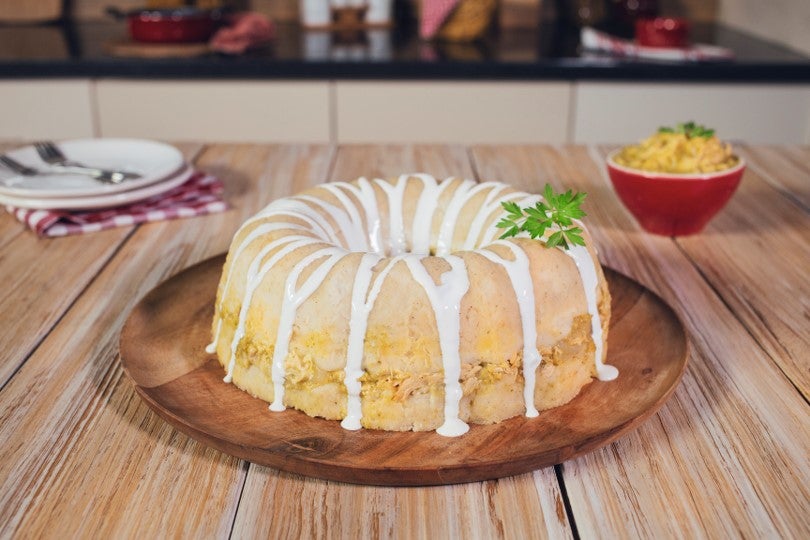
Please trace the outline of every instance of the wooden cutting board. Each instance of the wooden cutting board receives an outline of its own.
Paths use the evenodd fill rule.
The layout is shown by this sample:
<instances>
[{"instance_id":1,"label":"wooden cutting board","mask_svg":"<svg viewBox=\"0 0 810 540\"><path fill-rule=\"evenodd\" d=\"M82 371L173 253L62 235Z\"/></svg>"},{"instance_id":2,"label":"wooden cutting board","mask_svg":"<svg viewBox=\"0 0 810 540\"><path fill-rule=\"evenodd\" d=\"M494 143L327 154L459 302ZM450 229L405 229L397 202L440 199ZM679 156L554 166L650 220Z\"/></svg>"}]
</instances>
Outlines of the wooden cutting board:
<instances>
[{"instance_id":1,"label":"wooden cutting board","mask_svg":"<svg viewBox=\"0 0 810 540\"><path fill-rule=\"evenodd\" d=\"M207 43L141 43L129 40L117 40L104 43L105 52L113 56L141 58L171 58L194 57L210 53L211 51Z\"/></svg>"},{"instance_id":2,"label":"wooden cutting board","mask_svg":"<svg viewBox=\"0 0 810 540\"><path fill-rule=\"evenodd\" d=\"M121 333L120 348L124 368L147 404L177 429L200 441L234 456L289 472L351 483L385 485L436 485L485 480L522 473L568 460L610 443L655 413L673 392L686 368L688 346L684 328L669 306L647 288L610 269L605 270L613 299L607 362L619 368L621 374L614 382L592 382L574 400L563 406L543 412L536 418L517 417L495 425L474 426L462 437L448 438L432 432L386 432L374 430L346 431L337 422L310 417L291 408L281 413L269 412L267 404L222 381L224 373L215 358L204 351L210 336L214 297L225 255L195 265L155 288L133 309Z\"/></svg>"}]
</instances>

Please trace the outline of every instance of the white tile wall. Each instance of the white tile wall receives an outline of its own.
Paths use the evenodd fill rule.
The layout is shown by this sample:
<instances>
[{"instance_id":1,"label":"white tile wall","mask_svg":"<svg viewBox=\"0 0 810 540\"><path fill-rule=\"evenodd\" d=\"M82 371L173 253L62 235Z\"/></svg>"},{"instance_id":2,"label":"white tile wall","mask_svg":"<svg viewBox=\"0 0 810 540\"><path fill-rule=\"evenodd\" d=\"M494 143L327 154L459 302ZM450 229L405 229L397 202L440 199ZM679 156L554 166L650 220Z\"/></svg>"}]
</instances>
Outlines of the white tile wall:
<instances>
[{"instance_id":1,"label":"white tile wall","mask_svg":"<svg viewBox=\"0 0 810 540\"><path fill-rule=\"evenodd\" d=\"M336 85L336 134L338 142L358 143L395 142L505 143L562 142L568 138L568 123L570 84L561 82L348 82L338 81Z\"/></svg>"},{"instance_id":2,"label":"white tile wall","mask_svg":"<svg viewBox=\"0 0 810 540\"><path fill-rule=\"evenodd\" d=\"M150 137L168 140L181 140L239 142L328 142L330 138L329 82L245 81L122 81L100 80L96 90L100 120L100 136Z\"/></svg>"},{"instance_id":3,"label":"white tile wall","mask_svg":"<svg viewBox=\"0 0 810 540\"><path fill-rule=\"evenodd\" d=\"M59 139L92 137L94 133L94 113L92 107L92 92L90 80L5 80L0 82L0 138L10 140L25 140L50 138Z\"/></svg>"},{"instance_id":4,"label":"white tile wall","mask_svg":"<svg viewBox=\"0 0 810 540\"><path fill-rule=\"evenodd\" d=\"M576 84L573 98L575 113L573 141L585 143L632 142L648 136L657 126L692 120L717 128L719 137L754 143L790 144L806 141L810 120L810 85L694 84L586 83Z\"/></svg>"},{"instance_id":5,"label":"white tile wall","mask_svg":"<svg viewBox=\"0 0 810 540\"><path fill-rule=\"evenodd\" d=\"M658 126L691 119L716 127L721 137L755 143L786 144L810 143L810 85L584 83L544 82L479 82L225 81L15 80L0 82L0 139L11 140L105 136L147 137L156 139L237 142L294 142L387 143L391 142L506 143L622 143L640 140Z\"/></svg>"}]
</instances>

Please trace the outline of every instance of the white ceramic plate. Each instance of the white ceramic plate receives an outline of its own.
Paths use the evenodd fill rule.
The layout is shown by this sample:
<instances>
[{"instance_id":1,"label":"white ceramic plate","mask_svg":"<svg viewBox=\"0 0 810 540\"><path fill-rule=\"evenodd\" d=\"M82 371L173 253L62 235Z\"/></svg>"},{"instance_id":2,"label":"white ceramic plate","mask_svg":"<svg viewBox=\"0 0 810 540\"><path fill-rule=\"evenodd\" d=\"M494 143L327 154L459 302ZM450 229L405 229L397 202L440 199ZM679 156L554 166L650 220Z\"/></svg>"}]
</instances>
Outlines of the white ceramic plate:
<instances>
[{"instance_id":1,"label":"white ceramic plate","mask_svg":"<svg viewBox=\"0 0 810 540\"><path fill-rule=\"evenodd\" d=\"M183 154L173 146L155 141L135 139L101 139L64 140L57 144L67 158L92 167L118 169L139 173L143 177L116 184L104 184L88 176L68 174L56 174L32 176L20 176L0 165L0 194L17 198L36 198L95 197L139 189L177 175L185 164ZM43 170L49 167L39 157L33 146L27 146L6 153L22 164Z\"/></svg>"},{"instance_id":2,"label":"white ceramic plate","mask_svg":"<svg viewBox=\"0 0 810 540\"><path fill-rule=\"evenodd\" d=\"M163 193L184 183L190 178L194 171L192 167L187 165L180 173L166 180L148 185L139 189L109 194L84 197L54 198L14 197L0 193L0 204L21 208L48 210L76 210L114 207L132 203Z\"/></svg>"}]
</instances>

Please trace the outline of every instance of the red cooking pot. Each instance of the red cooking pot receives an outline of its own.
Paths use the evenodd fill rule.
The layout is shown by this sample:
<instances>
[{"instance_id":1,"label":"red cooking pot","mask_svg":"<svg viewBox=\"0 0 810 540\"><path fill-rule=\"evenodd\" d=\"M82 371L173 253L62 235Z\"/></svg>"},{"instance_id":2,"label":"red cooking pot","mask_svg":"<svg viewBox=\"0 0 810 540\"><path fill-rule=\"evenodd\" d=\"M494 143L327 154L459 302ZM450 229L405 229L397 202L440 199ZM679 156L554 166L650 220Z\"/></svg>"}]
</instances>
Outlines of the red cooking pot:
<instances>
[{"instance_id":1,"label":"red cooking pot","mask_svg":"<svg viewBox=\"0 0 810 540\"><path fill-rule=\"evenodd\" d=\"M113 7L108 7L107 12L119 19L126 19L131 37L134 41L150 43L182 43L205 42L211 37L218 27L222 18L222 10L207 10L191 7L160 9L139 9L126 12Z\"/></svg>"}]
</instances>

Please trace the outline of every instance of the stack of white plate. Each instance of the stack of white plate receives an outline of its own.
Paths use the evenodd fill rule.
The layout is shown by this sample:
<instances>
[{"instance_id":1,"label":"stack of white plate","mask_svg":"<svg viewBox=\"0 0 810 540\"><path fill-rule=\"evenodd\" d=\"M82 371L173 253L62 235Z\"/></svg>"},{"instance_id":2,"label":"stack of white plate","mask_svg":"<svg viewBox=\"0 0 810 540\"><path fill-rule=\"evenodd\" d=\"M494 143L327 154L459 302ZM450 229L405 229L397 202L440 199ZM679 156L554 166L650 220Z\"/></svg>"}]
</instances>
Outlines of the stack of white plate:
<instances>
[{"instance_id":1,"label":"stack of white plate","mask_svg":"<svg viewBox=\"0 0 810 540\"><path fill-rule=\"evenodd\" d=\"M115 184L103 183L88 176L72 174L43 174L32 176L22 176L0 165L0 204L29 209L62 210L94 209L118 206L135 202L166 192L186 182L193 173L192 167L186 162L181 152L175 147L154 141L134 139L83 139L58 142L58 147L68 159L93 167L138 173L142 177ZM44 172L48 171L49 165L40 158L32 145L5 153L22 164Z\"/></svg>"}]
</instances>

